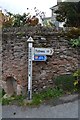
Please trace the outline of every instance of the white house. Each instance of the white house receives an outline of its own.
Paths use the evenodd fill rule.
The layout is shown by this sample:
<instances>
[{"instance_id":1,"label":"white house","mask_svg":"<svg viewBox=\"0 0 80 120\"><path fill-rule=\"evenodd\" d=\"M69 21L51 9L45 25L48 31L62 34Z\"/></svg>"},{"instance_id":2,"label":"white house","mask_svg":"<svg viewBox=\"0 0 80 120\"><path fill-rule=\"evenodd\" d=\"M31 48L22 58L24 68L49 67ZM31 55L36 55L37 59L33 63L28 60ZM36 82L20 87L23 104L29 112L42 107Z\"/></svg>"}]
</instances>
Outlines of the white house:
<instances>
[{"instance_id":1,"label":"white house","mask_svg":"<svg viewBox=\"0 0 80 120\"><path fill-rule=\"evenodd\" d=\"M51 10L51 17L47 17L43 19L43 24L44 26L47 22L47 26L50 21L54 26L56 26L57 30L59 27L64 27L60 25L63 23L57 21L56 18L56 13L55 12L58 8L59 3L63 1L61 0L57 0L57 5L54 6L50 8Z\"/></svg>"},{"instance_id":2,"label":"white house","mask_svg":"<svg viewBox=\"0 0 80 120\"><path fill-rule=\"evenodd\" d=\"M65 22L58 22L56 19L56 13L55 12L58 8L59 3L62 2L79 2L80 0L57 0L57 5L53 6L49 9L51 9L51 17L48 17L44 18L43 22L44 20L44 24L46 20L47 22L50 21L52 22L50 23L52 23L56 26L57 30L59 28L63 28L63 26Z\"/></svg>"}]
</instances>

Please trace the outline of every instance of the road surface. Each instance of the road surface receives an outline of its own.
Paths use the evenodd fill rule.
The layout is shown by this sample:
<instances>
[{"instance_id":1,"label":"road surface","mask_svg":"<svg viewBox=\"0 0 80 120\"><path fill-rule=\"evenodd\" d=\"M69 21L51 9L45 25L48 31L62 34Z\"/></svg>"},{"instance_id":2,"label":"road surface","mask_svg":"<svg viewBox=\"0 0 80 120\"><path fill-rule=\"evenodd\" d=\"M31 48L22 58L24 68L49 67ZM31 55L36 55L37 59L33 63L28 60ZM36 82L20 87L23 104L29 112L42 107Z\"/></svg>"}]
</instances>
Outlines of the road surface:
<instances>
[{"instance_id":1,"label":"road surface","mask_svg":"<svg viewBox=\"0 0 80 120\"><path fill-rule=\"evenodd\" d=\"M10 105L6 106L3 106L2 109L2 118L78 118L79 111L78 107L79 109L79 102L80 101L76 100L72 102L71 102L58 105L54 106L48 105L42 105L38 107L32 107L34 108L30 107L25 107L13 106L15 105L9 106Z\"/></svg>"}]
</instances>

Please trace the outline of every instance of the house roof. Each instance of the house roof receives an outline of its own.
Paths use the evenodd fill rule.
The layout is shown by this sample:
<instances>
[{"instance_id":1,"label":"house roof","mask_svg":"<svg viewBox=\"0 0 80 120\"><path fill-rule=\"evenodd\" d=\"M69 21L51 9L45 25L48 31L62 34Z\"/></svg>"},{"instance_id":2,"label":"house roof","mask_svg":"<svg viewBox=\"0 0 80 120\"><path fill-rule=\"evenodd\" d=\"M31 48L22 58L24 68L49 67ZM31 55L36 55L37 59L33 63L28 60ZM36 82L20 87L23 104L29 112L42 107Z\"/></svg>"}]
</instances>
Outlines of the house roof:
<instances>
[{"instance_id":1,"label":"house roof","mask_svg":"<svg viewBox=\"0 0 80 120\"><path fill-rule=\"evenodd\" d=\"M61 1L62 3L62 0L57 0L57 5L55 5L49 9L53 10L58 6ZM79 2L80 0L66 0L63 2Z\"/></svg>"},{"instance_id":2,"label":"house roof","mask_svg":"<svg viewBox=\"0 0 80 120\"><path fill-rule=\"evenodd\" d=\"M62 3L62 0L57 0L57 5L55 5L49 9L53 10L58 6L61 1Z\"/></svg>"},{"instance_id":3,"label":"house roof","mask_svg":"<svg viewBox=\"0 0 80 120\"><path fill-rule=\"evenodd\" d=\"M65 2L79 2L80 0L65 0Z\"/></svg>"},{"instance_id":4,"label":"house roof","mask_svg":"<svg viewBox=\"0 0 80 120\"><path fill-rule=\"evenodd\" d=\"M53 10L59 5L56 5L52 7L49 9Z\"/></svg>"}]
</instances>

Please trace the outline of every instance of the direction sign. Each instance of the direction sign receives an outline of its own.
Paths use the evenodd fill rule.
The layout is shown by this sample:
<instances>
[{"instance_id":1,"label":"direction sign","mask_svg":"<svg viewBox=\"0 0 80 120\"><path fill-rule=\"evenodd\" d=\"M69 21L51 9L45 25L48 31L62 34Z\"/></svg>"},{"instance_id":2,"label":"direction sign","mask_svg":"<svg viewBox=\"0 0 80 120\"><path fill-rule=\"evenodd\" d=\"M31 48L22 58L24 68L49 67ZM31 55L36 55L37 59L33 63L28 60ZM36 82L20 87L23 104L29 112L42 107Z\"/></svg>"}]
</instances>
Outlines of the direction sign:
<instances>
[{"instance_id":1,"label":"direction sign","mask_svg":"<svg viewBox=\"0 0 80 120\"><path fill-rule=\"evenodd\" d=\"M51 48L33 48L34 54L41 55L52 55L53 53L53 49Z\"/></svg>"},{"instance_id":2,"label":"direction sign","mask_svg":"<svg viewBox=\"0 0 80 120\"><path fill-rule=\"evenodd\" d=\"M34 55L34 59L32 60L37 61L46 61L47 60L47 56L39 55Z\"/></svg>"}]
</instances>

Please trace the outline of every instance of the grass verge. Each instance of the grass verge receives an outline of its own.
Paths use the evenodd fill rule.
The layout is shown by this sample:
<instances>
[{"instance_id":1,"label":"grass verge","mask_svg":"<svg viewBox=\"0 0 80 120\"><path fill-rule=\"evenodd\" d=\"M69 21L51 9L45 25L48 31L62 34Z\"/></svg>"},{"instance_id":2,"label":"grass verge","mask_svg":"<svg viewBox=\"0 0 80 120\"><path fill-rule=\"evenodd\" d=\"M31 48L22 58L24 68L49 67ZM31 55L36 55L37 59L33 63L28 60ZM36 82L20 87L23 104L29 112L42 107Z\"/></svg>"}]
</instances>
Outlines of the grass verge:
<instances>
[{"instance_id":1,"label":"grass verge","mask_svg":"<svg viewBox=\"0 0 80 120\"><path fill-rule=\"evenodd\" d=\"M33 94L33 99L31 104L34 105L38 105L44 102L44 101L56 98L60 97L63 93L63 90L62 89L54 88L53 89L49 88L48 89L41 92L37 94Z\"/></svg>"},{"instance_id":2,"label":"grass verge","mask_svg":"<svg viewBox=\"0 0 80 120\"><path fill-rule=\"evenodd\" d=\"M33 93L33 97L31 102L29 103L24 104L26 103L24 101L26 97L24 96L14 96L7 98L2 98L2 105L5 105L17 103L17 105L35 105L39 105L45 101L48 100L60 97L62 94L63 96L63 90L62 89L54 88L53 89L49 88L47 89L42 91L38 93Z\"/></svg>"},{"instance_id":3,"label":"grass verge","mask_svg":"<svg viewBox=\"0 0 80 120\"><path fill-rule=\"evenodd\" d=\"M25 97L21 95L17 96L15 95L10 97L4 98L2 98L2 105L14 105L12 104L20 105L24 105L23 101L25 98Z\"/></svg>"}]
</instances>

